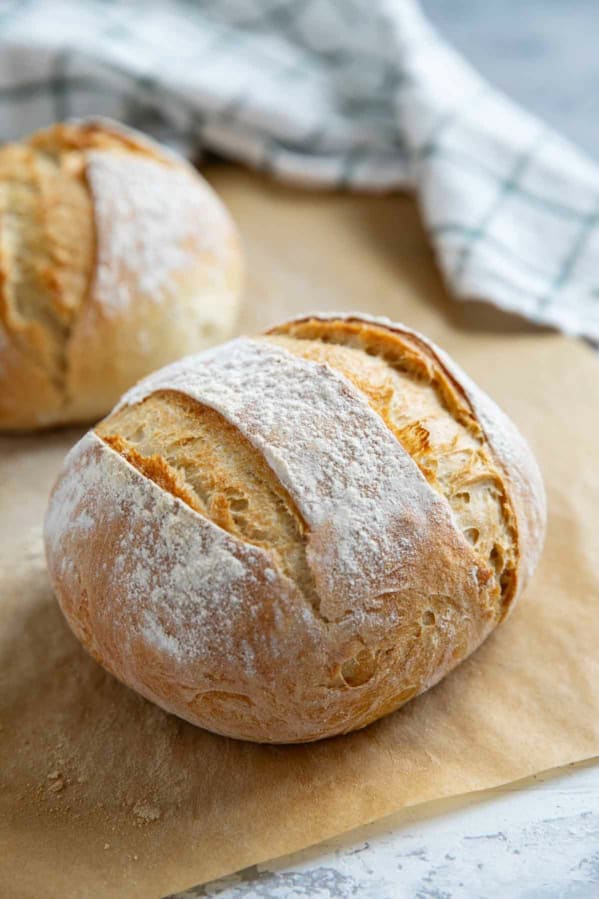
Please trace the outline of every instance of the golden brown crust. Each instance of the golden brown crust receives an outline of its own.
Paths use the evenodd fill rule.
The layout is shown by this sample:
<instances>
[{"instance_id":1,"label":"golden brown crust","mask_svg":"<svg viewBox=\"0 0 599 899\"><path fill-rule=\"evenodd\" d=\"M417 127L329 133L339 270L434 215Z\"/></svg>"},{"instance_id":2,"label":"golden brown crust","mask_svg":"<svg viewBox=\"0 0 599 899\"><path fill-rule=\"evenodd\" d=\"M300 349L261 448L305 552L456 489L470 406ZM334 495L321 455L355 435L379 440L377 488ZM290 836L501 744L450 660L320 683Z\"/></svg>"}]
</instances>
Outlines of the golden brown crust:
<instances>
[{"instance_id":1,"label":"golden brown crust","mask_svg":"<svg viewBox=\"0 0 599 899\"><path fill-rule=\"evenodd\" d=\"M25 145L9 145L0 150L0 332L0 425L13 422L15 427L27 426L31 420L31 403L37 404L50 415L61 405L66 373L65 349L73 322L87 294L94 260L94 236L92 206L81 165L72 167L70 171Z\"/></svg>"},{"instance_id":2,"label":"golden brown crust","mask_svg":"<svg viewBox=\"0 0 599 899\"><path fill-rule=\"evenodd\" d=\"M132 130L103 119L91 119L78 122L67 122L57 123L43 130L34 133L28 140L28 145L60 161L65 154L82 154L89 150L110 151L122 151L142 155L169 165L175 164L173 156L158 145ZM70 160L76 160L79 156L73 155Z\"/></svg>"},{"instance_id":3,"label":"golden brown crust","mask_svg":"<svg viewBox=\"0 0 599 899\"><path fill-rule=\"evenodd\" d=\"M53 493L45 526L48 561L58 598L75 633L104 666L145 696L194 723L231 736L273 743L313 740L365 726L430 687L481 644L520 589L527 556L515 485L523 478L518 456L494 448L505 421L492 404L479 419L480 400L463 374L423 339L404 328L352 317L351 321L315 317L282 326L259 340L239 340L156 373L128 394L116 410L75 448Z\"/></svg>"},{"instance_id":4,"label":"golden brown crust","mask_svg":"<svg viewBox=\"0 0 599 899\"><path fill-rule=\"evenodd\" d=\"M188 164L144 138L109 121L60 124L32 135L26 142L0 147L0 430L32 428L100 418L127 387L151 370L187 352L197 351L228 335L235 315L241 272L240 251L232 223L209 188ZM169 262L161 277L152 277L152 269L160 269L160 255ZM184 223L173 238L173 221Z\"/></svg>"},{"instance_id":5,"label":"golden brown crust","mask_svg":"<svg viewBox=\"0 0 599 899\"><path fill-rule=\"evenodd\" d=\"M99 662L146 697L194 723L230 736L266 742L293 742L319 739L365 726L430 687L479 646L497 624L522 581L529 550L524 542L517 490L524 470L519 455L495 448L497 427L503 433L506 421L491 403L479 419L481 401L464 375L435 349L406 329L353 316L350 321L315 317L281 326L264 338L234 341L204 356L184 360L143 381L71 453L51 498L46 524L47 561L59 600L72 629ZM537 498L529 520L544 514ZM459 493L470 492L470 504L461 502ZM502 560L493 559L494 547L501 547Z\"/></svg>"},{"instance_id":6,"label":"golden brown crust","mask_svg":"<svg viewBox=\"0 0 599 899\"><path fill-rule=\"evenodd\" d=\"M295 742L313 740L362 727L399 707L447 672L482 641L493 621L478 614L472 595L427 594L427 584L394 594L369 598L367 605L337 622L325 621L305 600L292 581L277 570L270 554L232 538L144 476L91 434L75 449L54 492L46 523L46 540L49 569L61 606L76 635L97 661L141 694L194 723L226 735L265 742ZM226 589L223 580L229 552L239 569ZM217 592L207 562L214 554L219 565ZM439 590L447 590L451 579L437 580Z\"/></svg>"}]
</instances>

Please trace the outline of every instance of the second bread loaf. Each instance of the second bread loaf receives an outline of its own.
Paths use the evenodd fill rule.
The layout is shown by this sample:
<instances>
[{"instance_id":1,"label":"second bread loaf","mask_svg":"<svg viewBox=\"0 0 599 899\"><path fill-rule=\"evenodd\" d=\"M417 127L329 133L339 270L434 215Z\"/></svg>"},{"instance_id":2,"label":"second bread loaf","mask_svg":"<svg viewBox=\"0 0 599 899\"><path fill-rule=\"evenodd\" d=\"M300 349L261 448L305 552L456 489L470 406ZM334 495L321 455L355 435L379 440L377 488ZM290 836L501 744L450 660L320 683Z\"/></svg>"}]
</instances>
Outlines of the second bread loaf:
<instances>
[{"instance_id":1,"label":"second bread loaf","mask_svg":"<svg viewBox=\"0 0 599 899\"><path fill-rule=\"evenodd\" d=\"M124 390L150 371L187 353L199 351L230 335L238 306L241 272L241 255L235 227L217 195L189 164L139 134L104 120L61 124L39 132L22 142L0 147L0 431L96 420L110 409Z\"/></svg>"}]
</instances>

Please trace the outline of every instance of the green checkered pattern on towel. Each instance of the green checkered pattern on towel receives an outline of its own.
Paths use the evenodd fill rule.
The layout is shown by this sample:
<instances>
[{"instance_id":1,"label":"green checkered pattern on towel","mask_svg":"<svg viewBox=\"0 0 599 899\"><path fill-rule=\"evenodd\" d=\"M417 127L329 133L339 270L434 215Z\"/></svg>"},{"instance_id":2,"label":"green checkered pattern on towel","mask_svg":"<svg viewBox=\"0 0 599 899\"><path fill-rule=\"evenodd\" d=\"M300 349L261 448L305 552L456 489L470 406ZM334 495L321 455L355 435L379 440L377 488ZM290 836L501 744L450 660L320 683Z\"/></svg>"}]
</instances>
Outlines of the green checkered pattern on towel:
<instances>
[{"instance_id":1,"label":"green checkered pattern on towel","mask_svg":"<svg viewBox=\"0 0 599 899\"><path fill-rule=\"evenodd\" d=\"M194 156L205 148L307 186L368 190L413 189L449 288L459 297L483 299L542 324L599 341L599 170L571 145L486 84L430 27L413 0L193 0L110 2L106 0L6 0L0 3L0 138L13 139L57 119L106 115L145 131Z\"/></svg>"}]
</instances>

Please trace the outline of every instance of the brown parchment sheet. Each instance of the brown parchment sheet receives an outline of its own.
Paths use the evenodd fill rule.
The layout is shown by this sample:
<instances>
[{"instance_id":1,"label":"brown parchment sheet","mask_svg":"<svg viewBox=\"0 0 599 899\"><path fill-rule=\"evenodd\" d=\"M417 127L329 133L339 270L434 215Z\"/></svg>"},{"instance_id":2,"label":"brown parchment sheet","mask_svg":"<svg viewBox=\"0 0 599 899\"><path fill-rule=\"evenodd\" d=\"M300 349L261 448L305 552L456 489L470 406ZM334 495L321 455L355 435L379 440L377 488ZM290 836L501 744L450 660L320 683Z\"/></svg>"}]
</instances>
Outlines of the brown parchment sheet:
<instances>
[{"instance_id":1,"label":"brown parchment sheet","mask_svg":"<svg viewBox=\"0 0 599 899\"><path fill-rule=\"evenodd\" d=\"M80 434L74 430L0 439L0 896L153 899L316 842L409 805L489 787L599 754L599 359L584 344L534 327L479 304L460 306L445 294L412 200L399 196L375 197L307 193L277 185L233 167L215 165L207 173L239 221L248 256L248 303L239 330L253 330L291 314L313 309L361 310L388 315L424 331L448 350L518 423L539 456L549 494L549 532L543 560L534 582L510 619L468 660L438 686L393 715L356 734L305 746L267 747L216 737L168 715L116 682L80 649L64 622L51 593L42 555L41 524L48 493L64 453Z\"/></svg>"}]
</instances>

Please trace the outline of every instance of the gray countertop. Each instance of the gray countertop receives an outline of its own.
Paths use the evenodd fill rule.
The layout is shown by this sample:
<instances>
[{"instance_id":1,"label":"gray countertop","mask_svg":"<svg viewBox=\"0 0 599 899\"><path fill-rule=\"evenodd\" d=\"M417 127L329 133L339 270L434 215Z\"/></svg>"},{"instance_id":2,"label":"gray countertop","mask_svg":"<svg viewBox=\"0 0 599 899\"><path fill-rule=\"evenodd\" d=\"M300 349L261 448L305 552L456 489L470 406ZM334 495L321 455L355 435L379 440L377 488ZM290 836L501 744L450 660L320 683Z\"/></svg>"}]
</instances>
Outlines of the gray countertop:
<instances>
[{"instance_id":1,"label":"gray countertop","mask_svg":"<svg viewBox=\"0 0 599 899\"><path fill-rule=\"evenodd\" d=\"M213 896L222 899L373 899L595 899L599 894L599 764L586 763L578 767L541 775L493 790L420 805L299 853L258 866L181 894L171 899L196 899Z\"/></svg>"},{"instance_id":2,"label":"gray countertop","mask_svg":"<svg viewBox=\"0 0 599 899\"><path fill-rule=\"evenodd\" d=\"M421 5L432 22L451 44L461 53L492 83L574 142L590 156L599 162L599 0L422 0Z\"/></svg>"}]
</instances>

